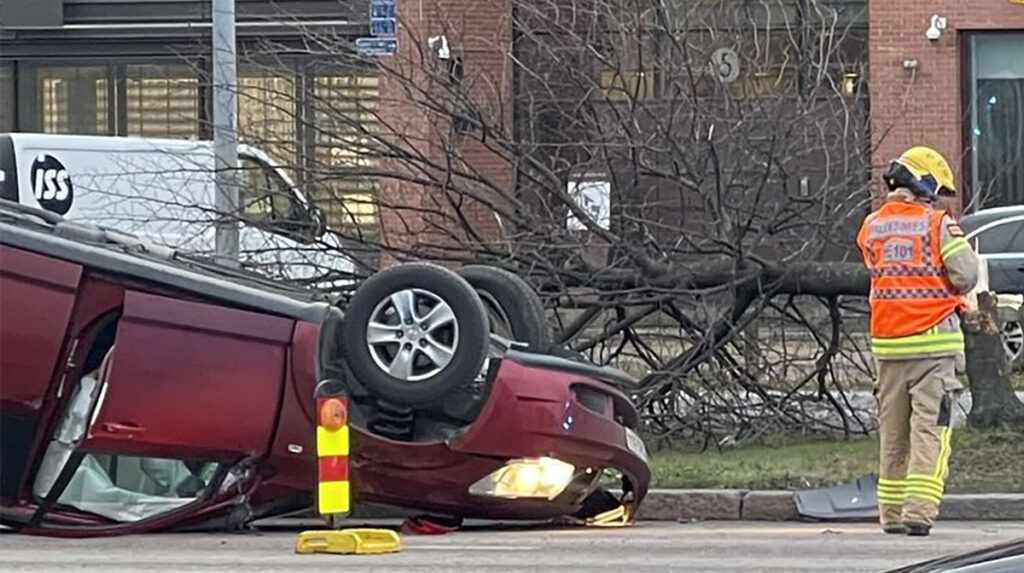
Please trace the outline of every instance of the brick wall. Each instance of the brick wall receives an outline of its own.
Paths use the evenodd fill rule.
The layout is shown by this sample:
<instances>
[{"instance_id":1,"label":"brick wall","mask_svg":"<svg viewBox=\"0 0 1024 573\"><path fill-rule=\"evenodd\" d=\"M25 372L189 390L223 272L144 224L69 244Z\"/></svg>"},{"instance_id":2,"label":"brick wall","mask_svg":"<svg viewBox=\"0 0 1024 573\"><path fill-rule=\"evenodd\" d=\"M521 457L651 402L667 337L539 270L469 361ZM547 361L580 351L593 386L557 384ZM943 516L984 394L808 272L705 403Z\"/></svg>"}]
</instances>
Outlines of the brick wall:
<instances>
[{"instance_id":1,"label":"brick wall","mask_svg":"<svg viewBox=\"0 0 1024 573\"><path fill-rule=\"evenodd\" d=\"M1024 29L1024 5L1011 3L1007 0L902 0L885 2L878 0L869 2L870 40L870 82L872 137L875 148L872 162L876 170L874 181L878 182L877 171L905 149L914 145L927 145L935 148L947 158L956 173L959 189L963 187L962 161L963 157L961 95L962 86L961 53L962 33L966 31ZM947 28L940 39L934 42L925 38L932 14L947 18ZM904 70L903 60L917 60L917 70Z\"/></svg>"},{"instance_id":2,"label":"brick wall","mask_svg":"<svg viewBox=\"0 0 1024 573\"><path fill-rule=\"evenodd\" d=\"M414 142L420 152L436 160L443 160L444 152L440 144L457 147L465 161L484 178L501 188L511 189L514 182L513 167L474 139L474 134L457 135L451 139L450 124L436 114L431 114L410 100L405 80L410 79L417 87L430 90L430 82L423 71L426 67L442 65L436 58L437 51L427 48L429 37L445 34L453 54L460 54L464 63L462 84L474 102L490 117L488 123L512 124L512 76L508 58L512 42L511 5L510 0L404 0L397 3L400 45L399 55L384 64L397 70L395 75L384 74L381 81L381 120L386 125L392 125L409 142ZM419 207L438 205L437 191L415 184L388 179L380 184L382 237L389 246L409 248L423 242L444 242L443 235L431 230L431 217L415 210ZM460 210L475 231L488 240L497 240L500 227L492 209L480 203L471 203ZM390 167L397 172L403 171L403 165L395 164ZM450 223L441 223L447 228L454 226Z\"/></svg>"}]
</instances>

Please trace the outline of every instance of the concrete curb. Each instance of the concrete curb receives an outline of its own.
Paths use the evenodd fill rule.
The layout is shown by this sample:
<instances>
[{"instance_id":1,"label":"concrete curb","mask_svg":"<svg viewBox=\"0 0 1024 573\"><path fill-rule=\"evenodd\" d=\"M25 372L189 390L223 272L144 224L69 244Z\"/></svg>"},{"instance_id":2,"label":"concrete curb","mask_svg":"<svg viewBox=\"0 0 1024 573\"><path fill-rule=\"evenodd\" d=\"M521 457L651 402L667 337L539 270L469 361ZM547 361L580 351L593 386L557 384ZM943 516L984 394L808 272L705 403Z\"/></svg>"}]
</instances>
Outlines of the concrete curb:
<instances>
[{"instance_id":1,"label":"concrete curb","mask_svg":"<svg viewBox=\"0 0 1024 573\"><path fill-rule=\"evenodd\" d=\"M795 492L769 490L765 491L691 489L656 489L650 491L638 513L638 520L661 521L719 520L790 521L801 520L795 501ZM1024 493L996 494L947 494L944 498L940 518L950 520L1024 520Z\"/></svg>"},{"instance_id":2,"label":"concrete curb","mask_svg":"<svg viewBox=\"0 0 1024 573\"><path fill-rule=\"evenodd\" d=\"M650 491L640 508L637 519L644 521L692 521L715 520L782 521L798 521L802 519L797 510L794 492L783 490L763 490L757 491L722 489L655 489ZM945 496L939 519L971 521L981 520L1004 521L1024 521L1024 493L995 493L991 494L949 494ZM352 519L399 519L428 512L388 505L356 503L353 508ZM315 518L315 512L308 510L291 516L298 518Z\"/></svg>"}]
</instances>

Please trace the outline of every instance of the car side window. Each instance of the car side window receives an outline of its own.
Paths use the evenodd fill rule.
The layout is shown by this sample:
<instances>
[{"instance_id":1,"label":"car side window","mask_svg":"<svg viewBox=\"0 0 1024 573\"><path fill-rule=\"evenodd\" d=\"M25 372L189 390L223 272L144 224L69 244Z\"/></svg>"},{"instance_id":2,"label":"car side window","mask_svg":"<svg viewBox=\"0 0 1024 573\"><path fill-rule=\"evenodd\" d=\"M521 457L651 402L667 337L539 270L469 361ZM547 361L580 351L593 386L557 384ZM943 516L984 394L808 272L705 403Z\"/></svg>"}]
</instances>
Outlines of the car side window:
<instances>
[{"instance_id":1,"label":"car side window","mask_svg":"<svg viewBox=\"0 0 1024 573\"><path fill-rule=\"evenodd\" d=\"M993 226L980 233L977 238L979 254L985 255L1016 252L1024 252L1024 221L1008 221Z\"/></svg>"},{"instance_id":2,"label":"car side window","mask_svg":"<svg viewBox=\"0 0 1024 573\"><path fill-rule=\"evenodd\" d=\"M74 387L69 401L58 426L44 453L33 486L33 495L41 502L58 483L59 475L73 471L56 500L57 505L76 509L120 522L133 522L149 518L184 506L204 496L218 474L219 464L206 460L189 460L121 455L110 453L84 453L75 467L67 467L77 459L73 454L78 450L102 398L117 345L104 349L111 341L102 339L97 352L90 352L85 373ZM99 365L91 356L104 356Z\"/></svg>"},{"instance_id":3,"label":"car side window","mask_svg":"<svg viewBox=\"0 0 1024 573\"><path fill-rule=\"evenodd\" d=\"M312 226L308 212L296 198L288 184L277 174L258 161L247 157L240 157L239 190L239 199L245 216L248 220L269 225L271 229L295 233Z\"/></svg>"},{"instance_id":4,"label":"car side window","mask_svg":"<svg viewBox=\"0 0 1024 573\"><path fill-rule=\"evenodd\" d=\"M219 467L217 463L208 461L89 453L84 456L73 477L58 499L58 504L99 515L118 522L131 522L146 519L184 506L202 497L211 485Z\"/></svg>"},{"instance_id":5,"label":"car side window","mask_svg":"<svg viewBox=\"0 0 1024 573\"><path fill-rule=\"evenodd\" d=\"M1012 231L1008 244L1007 252L1016 253L1024 253L1024 221L1017 221L1017 222L1006 225L1016 229Z\"/></svg>"},{"instance_id":6,"label":"car side window","mask_svg":"<svg viewBox=\"0 0 1024 573\"><path fill-rule=\"evenodd\" d=\"M58 497L57 504L122 522L140 521L182 507L204 496L216 477L219 464L211 461L144 457L109 454L85 453ZM97 395L102 392L102 376L95 371L85 375L77 386L59 427L44 455L33 488L34 496L41 501L48 494L76 450L89 424L89 413L94 408Z\"/></svg>"}]
</instances>

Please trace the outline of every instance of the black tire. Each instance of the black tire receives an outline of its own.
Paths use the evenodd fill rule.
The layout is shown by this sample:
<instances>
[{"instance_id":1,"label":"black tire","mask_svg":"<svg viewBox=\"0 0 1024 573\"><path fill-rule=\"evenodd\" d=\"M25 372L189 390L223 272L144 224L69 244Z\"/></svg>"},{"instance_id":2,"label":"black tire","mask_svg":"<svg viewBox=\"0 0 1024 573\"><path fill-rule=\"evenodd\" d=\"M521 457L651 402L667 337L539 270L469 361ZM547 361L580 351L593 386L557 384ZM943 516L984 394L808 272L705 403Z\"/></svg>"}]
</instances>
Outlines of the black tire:
<instances>
[{"instance_id":1,"label":"black tire","mask_svg":"<svg viewBox=\"0 0 1024 573\"><path fill-rule=\"evenodd\" d=\"M489 329L486 310L473 288L455 273L438 266L422 263L411 263L396 266L376 274L364 282L354 293L349 303L341 330L341 346L352 373L367 390L376 396L399 405L416 407L434 404L449 393L469 387L481 371L489 346ZM388 312L380 308L393 303L392 294L414 291L434 296L449 307L457 325L457 336L453 335L450 362L433 370L428 369L426 377L414 380L394 376L379 362L384 354L393 350L396 361L403 350L413 357L405 363L430 362L426 352L417 349L421 338L429 338L424 334L406 334L403 342L377 342L371 352L369 335L371 317L377 321ZM397 307L392 307L390 317L398 321L398 327L388 326L396 330L411 330L402 327ZM416 298L412 306L419 305Z\"/></svg>"},{"instance_id":2,"label":"black tire","mask_svg":"<svg viewBox=\"0 0 1024 573\"><path fill-rule=\"evenodd\" d=\"M480 265L471 265L460 268L457 272L476 290L486 307L492 332L527 344L529 349L536 352L546 352L552 345L552 336L541 299L528 283L515 274L500 268Z\"/></svg>"}]
</instances>

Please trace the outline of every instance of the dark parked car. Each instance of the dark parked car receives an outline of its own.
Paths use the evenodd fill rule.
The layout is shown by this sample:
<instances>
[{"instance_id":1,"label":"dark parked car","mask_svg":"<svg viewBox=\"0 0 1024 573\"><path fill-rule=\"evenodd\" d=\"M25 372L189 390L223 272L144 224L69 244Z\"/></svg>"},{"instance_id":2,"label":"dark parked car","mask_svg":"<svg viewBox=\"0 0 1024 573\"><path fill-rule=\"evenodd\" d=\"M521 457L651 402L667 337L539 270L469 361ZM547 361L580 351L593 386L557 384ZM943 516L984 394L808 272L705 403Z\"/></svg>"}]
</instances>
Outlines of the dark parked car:
<instances>
[{"instance_id":1,"label":"dark parked car","mask_svg":"<svg viewBox=\"0 0 1024 573\"><path fill-rule=\"evenodd\" d=\"M960 223L972 245L988 267L989 290L1000 295L1003 344L1012 365L1017 368L1024 368L1024 311L1021 307L1021 297L1024 293L1024 205L981 210L961 218Z\"/></svg>"},{"instance_id":2,"label":"dark parked car","mask_svg":"<svg viewBox=\"0 0 1024 573\"><path fill-rule=\"evenodd\" d=\"M647 492L650 474L643 442L637 437L638 415L626 396L612 385L630 382L618 371L539 353L546 341L539 299L515 276L482 266L463 271L466 279L439 267L420 264L394 266L362 283L342 310L313 293L296 290L146 243L128 235L65 221L52 214L0 201L0 418L0 502L1 522L30 533L81 536L229 525L310 506L315 485L314 390L320 379L343 380L351 399L352 438L351 479L355 498L468 517L501 518L592 517L610 510L633 510ZM620 477L621 497L602 489L612 475ZM526 343L512 344L492 332L501 331Z\"/></svg>"},{"instance_id":3,"label":"dark parked car","mask_svg":"<svg viewBox=\"0 0 1024 573\"><path fill-rule=\"evenodd\" d=\"M1018 573L1024 570L1024 540L1017 540L958 555L942 557L890 571L889 573Z\"/></svg>"}]
</instances>

